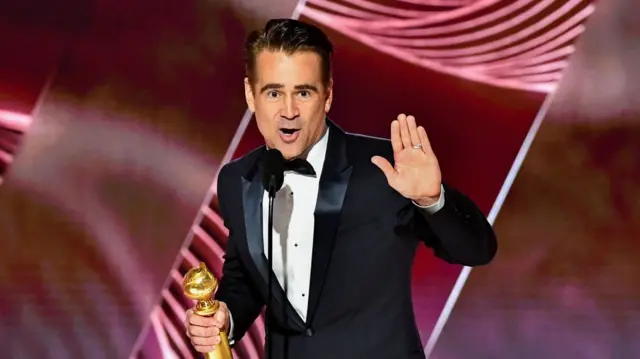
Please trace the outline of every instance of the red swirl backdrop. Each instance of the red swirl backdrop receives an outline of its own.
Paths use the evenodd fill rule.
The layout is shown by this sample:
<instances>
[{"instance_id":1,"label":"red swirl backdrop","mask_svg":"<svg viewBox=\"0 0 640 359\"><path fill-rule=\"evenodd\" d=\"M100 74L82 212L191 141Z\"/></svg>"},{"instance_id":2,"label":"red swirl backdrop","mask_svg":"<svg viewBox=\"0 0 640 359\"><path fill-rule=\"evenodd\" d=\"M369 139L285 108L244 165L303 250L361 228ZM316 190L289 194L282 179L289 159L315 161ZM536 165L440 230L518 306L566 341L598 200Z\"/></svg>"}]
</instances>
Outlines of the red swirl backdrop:
<instances>
[{"instance_id":1,"label":"red swirl backdrop","mask_svg":"<svg viewBox=\"0 0 640 359\"><path fill-rule=\"evenodd\" d=\"M532 0L507 1L493 0L461 1L429 0L372 1L364 0L341 1L325 0L308 0L303 11L304 15L328 27L332 28L389 56L393 56L413 64L468 80L481 82L497 86L530 91L549 92L553 90L561 76L561 72L568 65L567 56L573 52L573 43L584 30L584 22L594 9L590 1L578 0L563 1L551 0L536 1Z\"/></svg>"},{"instance_id":2,"label":"red swirl backdrop","mask_svg":"<svg viewBox=\"0 0 640 359\"><path fill-rule=\"evenodd\" d=\"M273 17L295 17L314 23L325 29L335 43L336 100L330 116L346 130L387 138L389 122L400 112L411 113L427 128L446 180L469 195L487 215L498 233L501 248L493 265L473 270L435 260L430 250L421 247L415 259L412 286L417 325L429 358L638 358L640 298L634 239L639 237L637 197L640 108L633 94L639 93L638 46L637 5L614 0L594 1L580 0L306 0L141 1L119 4L103 0L64 0L55 4L9 0L0 5L0 206L0 238L5 249L0 256L0 345L10 358L198 358L185 335L185 310L194 304L183 295L179 284L187 270L203 260L219 277L228 234L217 211L216 174L222 165L263 143L242 95L242 43L248 32ZM235 358L261 359L265 324L261 316L234 349Z\"/></svg>"}]
</instances>

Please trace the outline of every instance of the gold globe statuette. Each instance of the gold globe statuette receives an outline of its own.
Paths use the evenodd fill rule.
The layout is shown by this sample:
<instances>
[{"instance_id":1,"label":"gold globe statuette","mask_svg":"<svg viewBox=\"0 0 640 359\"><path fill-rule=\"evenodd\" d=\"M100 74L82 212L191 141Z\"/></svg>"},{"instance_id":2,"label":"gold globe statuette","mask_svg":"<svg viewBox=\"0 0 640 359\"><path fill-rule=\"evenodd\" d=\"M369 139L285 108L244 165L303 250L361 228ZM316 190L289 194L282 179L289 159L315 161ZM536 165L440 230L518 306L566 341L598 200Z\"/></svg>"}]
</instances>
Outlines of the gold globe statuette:
<instances>
[{"instance_id":1,"label":"gold globe statuette","mask_svg":"<svg viewBox=\"0 0 640 359\"><path fill-rule=\"evenodd\" d=\"M212 316L218 310L219 302L212 298L218 284L216 279L213 274L209 272L205 264L201 262L200 265L189 270L184 277L182 284L185 295L192 300L196 300L196 304L192 311L199 316ZM228 339L227 333L223 331L220 332L221 342L216 347L214 351L205 354L205 359L233 359Z\"/></svg>"}]
</instances>

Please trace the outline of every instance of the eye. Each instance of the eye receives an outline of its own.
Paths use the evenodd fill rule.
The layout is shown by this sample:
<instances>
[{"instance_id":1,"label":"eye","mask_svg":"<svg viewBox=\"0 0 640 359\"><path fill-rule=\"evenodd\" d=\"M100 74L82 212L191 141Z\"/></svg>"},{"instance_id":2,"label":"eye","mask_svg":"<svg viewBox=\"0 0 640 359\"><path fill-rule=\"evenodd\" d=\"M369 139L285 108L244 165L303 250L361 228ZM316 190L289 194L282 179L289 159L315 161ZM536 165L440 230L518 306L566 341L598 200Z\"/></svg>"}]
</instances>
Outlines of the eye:
<instances>
[{"instance_id":1,"label":"eye","mask_svg":"<svg viewBox=\"0 0 640 359\"><path fill-rule=\"evenodd\" d=\"M311 92L307 90L303 90L298 93L298 94L300 97L307 98L311 96Z\"/></svg>"},{"instance_id":2,"label":"eye","mask_svg":"<svg viewBox=\"0 0 640 359\"><path fill-rule=\"evenodd\" d=\"M268 91L267 93L267 97L271 99L274 99L278 97L280 95L275 91Z\"/></svg>"}]
</instances>

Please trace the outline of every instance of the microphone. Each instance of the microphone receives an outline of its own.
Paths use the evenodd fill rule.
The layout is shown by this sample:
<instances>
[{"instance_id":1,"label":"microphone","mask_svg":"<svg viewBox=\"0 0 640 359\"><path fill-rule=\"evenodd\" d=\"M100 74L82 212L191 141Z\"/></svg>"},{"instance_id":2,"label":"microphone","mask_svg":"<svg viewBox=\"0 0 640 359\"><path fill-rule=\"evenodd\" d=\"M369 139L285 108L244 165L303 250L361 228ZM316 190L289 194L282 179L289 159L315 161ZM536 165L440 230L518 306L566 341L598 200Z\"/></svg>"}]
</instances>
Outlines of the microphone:
<instances>
[{"instance_id":1,"label":"microphone","mask_svg":"<svg viewBox=\"0 0 640 359\"><path fill-rule=\"evenodd\" d=\"M275 149L270 149L265 152L262 157L261 167L262 169L262 182L263 186L269 193L269 198L274 198L277 191L282 187L284 179L285 163L285 159L279 150Z\"/></svg>"},{"instance_id":2,"label":"microphone","mask_svg":"<svg viewBox=\"0 0 640 359\"><path fill-rule=\"evenodd\" d=\"M264 189L268 191L269 196L268 211L268 229L267 233L268 249L268 264L269 268L268 281L268 292L266 318L265 326L266 332L267 359L273 358L272 352L273 348L271 330L273 325L272 312L272 301L273 253L273 214L274 200L277 192L282 186L284 181L285 161L283 156L279 150L275 149L269 149L263 155L261 161L261 168L262 182Z\"/></svg>"}]
</instances>

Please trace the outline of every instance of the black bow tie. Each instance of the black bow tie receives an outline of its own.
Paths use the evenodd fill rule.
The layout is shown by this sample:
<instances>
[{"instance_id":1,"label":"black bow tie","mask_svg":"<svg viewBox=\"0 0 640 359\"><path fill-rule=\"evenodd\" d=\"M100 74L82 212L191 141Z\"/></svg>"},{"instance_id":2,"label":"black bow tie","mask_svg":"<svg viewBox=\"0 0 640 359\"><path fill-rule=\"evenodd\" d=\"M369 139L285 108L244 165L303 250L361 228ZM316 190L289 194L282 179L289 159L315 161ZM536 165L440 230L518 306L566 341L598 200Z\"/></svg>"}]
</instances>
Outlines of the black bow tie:
<instances>
[{"instance_id":1,"label":"black bow tie","mask_svg":"<svg viewBox=\"0 0 640 359\"><path fill-rule=\"evenodd\" d=\"M299 158L288 161L286 161L284 165L285 167L285 171L293 171L303 175L316 175L315 171L310 163L306 160Z\"/></svg>"}]
</instances>

